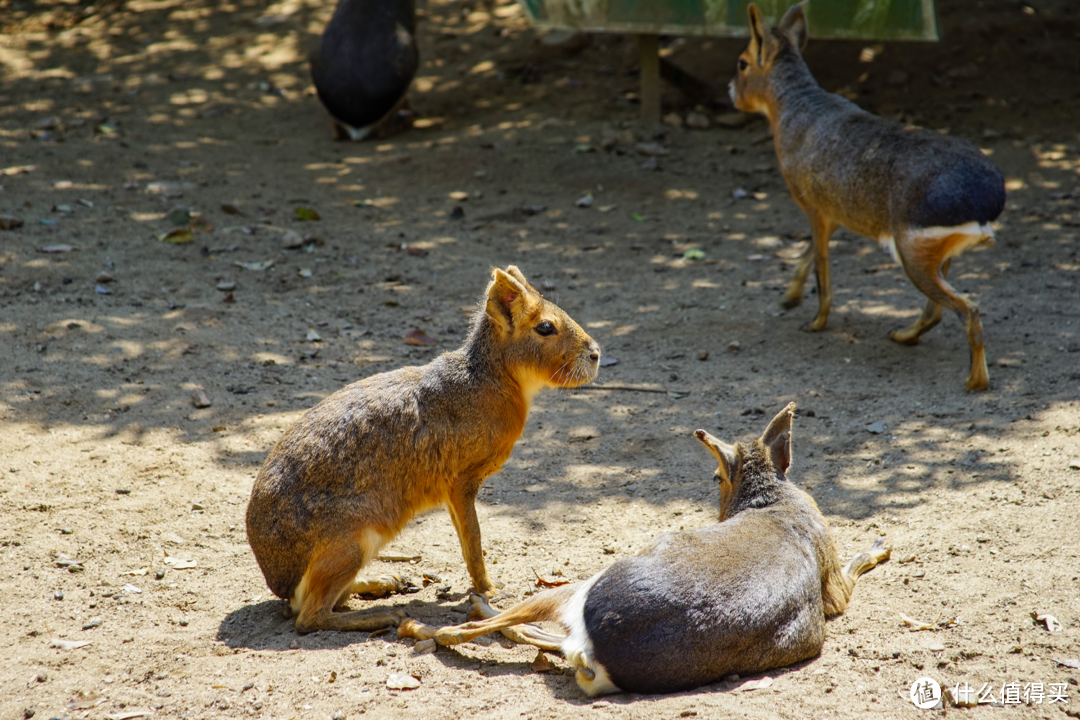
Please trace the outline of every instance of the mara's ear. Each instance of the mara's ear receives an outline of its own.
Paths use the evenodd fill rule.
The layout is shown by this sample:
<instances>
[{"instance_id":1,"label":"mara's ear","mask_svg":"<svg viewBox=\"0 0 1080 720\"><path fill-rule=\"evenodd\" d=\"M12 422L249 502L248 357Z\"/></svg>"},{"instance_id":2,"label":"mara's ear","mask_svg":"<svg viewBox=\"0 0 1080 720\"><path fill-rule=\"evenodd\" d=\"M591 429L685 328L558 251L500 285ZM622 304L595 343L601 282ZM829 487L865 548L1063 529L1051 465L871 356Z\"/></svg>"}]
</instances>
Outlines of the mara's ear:
<instances>
[{"instance_id":1,"label":"mara's ear","mask_svg":"<svg viewBox=\"0 0 1080 720\"><path fill-rule=\"evenodd\" d=\"M714 455L718 462L717 474L723 482L733 483L737 475L739 462L737 450L733 447L716 438L703 429L695 430L694 436Z\"/></svg>"},{"instance_id":2,"label":"mara's ear","mask_svg":"<svg viewBox=\"0 0 1080 720\"><path fill-rule=\"evenodd\" d=\"M755 3L750 3L748 7L748 11L750 38L748 50L759 66L763 64L764 57L763 50L767 33L767 29L764 24L761 14Z\"/></svg>"},{"instance_id":3,"label":"mara's ear","mask_svg":"<svg viewBox=\"0 0 1080 720\"><path fill-rule=\"evenodd\" d=\"M775 416L761 436L760 441L768 451L770 460L775 468L784 474L790 465L791 455L791 429L793 413L795 408L795 403L791 402L779 414Z\"/></svg>"},{"instance_id":4,"label":"mara's ear","mask_svg":"<svg viewBox=\"0 0 1080 720\"><path fill-rule=\"evenodd\" d=\"M510 275L528 290L540 295L531 285L523 274L516 265L509 265L505 272Z\"/></svg>"},{"instance_id":5,"label":"mara's ear","mask_svg":"<svg viewBox=\"0 0 1080 720\"><path fill-rule=\"evenodd\" d=\"M808 25L806 15L806 2L801 2L791 7L783 17L778 27L779 31L800 51L804 49L808 40Z\"/></svg>"},{"instance_id":6,"label":"mara's ear","mask_svg":"<svg viewBox=\"0 0 1080 720\"><path fill-rule=\"evenodd\" d=\"M500 328L505 331L510 331L526 310L528 298L528 292L524 286L509 273L497 268L492 268L492 279L488 287L485 312L488 317Z\"/></svg>"}]
</instances>

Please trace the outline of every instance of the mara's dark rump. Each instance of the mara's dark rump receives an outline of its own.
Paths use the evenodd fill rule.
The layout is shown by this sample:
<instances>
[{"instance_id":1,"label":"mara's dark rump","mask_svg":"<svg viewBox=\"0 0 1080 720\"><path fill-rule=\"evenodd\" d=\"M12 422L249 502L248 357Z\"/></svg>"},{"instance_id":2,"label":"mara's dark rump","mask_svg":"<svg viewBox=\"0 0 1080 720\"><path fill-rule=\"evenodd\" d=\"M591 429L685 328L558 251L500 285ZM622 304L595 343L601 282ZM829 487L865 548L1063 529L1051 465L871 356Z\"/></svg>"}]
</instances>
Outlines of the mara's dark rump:
<instances>
[{"instance_id":1,"label":"mara's dark rump","mask_svg":"<svg viewBox=\"0 0 1080 720\"><path fill-rule=\"evenodd\" d=\"M734 672L745 674L787 665L817 654L824 640L825 622L821 593L822 581L813 541L828 541L827 532L811 540L812 529L800 527L794 534L783 518L812 515L800 497L780 486L785 499L767 509L747 509L724 522L699 530L664 534L649 553L620 560L603 573L589 590L583 609L583 619L597 662L605 668L614 684L624 691L648 693L676 692L708 684ZM765 536L771 541L764 547L746 548L746 539ZM713 574L701 568L707 557L707 565L724 571ZM679 662L670 661L673 649L677 649Z\"/></svg>"},{"instance_id":2,"label":"mara's dark rump","mask_svg":"<svg viewBox=\"0 0 1080 720\"><path fill-rule=\"evenodd\" d=\"M1004 209L1005 201L1004 179L998 167L983 158L964 158L940 173L930 182L920 203L915 207L911 220L915 227L954 227L974 221L984 225L997 218Z\"/></svg>"},{"instance_id":3,"label":"mara's dark rump","mask_svg":"<svg viewBox=\"0 0 1080 720\"><path fill-rule=\"evenodd\" d=\"M363 128L383 118L405 94L418 68L418 54L414 38L415 26L415 8L412 0L341 0L325 30L318 47L311 57L311 72L320 100L334 118L355 128Z\"/></svg>"}]
</instances>

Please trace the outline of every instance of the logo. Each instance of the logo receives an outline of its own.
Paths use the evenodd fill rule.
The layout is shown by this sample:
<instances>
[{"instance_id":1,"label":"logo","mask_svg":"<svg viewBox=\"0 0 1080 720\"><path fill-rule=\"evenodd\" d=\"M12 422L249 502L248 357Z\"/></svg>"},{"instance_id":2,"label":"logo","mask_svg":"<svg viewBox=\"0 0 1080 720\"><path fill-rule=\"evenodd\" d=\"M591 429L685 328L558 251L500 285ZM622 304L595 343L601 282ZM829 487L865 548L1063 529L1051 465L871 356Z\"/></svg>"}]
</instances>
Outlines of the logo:
<instances>
[{"instance_id":1,"label":"logo","mask_svg":"<svg viewBox=\"0 0 1080 720\"><path fill-rule=\"evenodd\" d=\"M917 707L921 709L929 709L938 705L942 699L942 691L940 685L934 680L927 677L917 679L911 686L910 691L910 698L912 703Z\"/></svg>"}]
</instances>

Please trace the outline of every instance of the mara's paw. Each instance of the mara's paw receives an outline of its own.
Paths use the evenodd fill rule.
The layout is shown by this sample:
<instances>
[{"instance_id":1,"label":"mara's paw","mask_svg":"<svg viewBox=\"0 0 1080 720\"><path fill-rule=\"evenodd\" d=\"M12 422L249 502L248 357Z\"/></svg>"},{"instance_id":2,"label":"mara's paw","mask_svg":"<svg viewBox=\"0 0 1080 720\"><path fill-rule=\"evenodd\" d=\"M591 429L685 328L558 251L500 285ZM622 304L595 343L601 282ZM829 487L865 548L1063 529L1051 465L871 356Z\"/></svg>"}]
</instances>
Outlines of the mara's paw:
<instances>
[{"instance_id":1,"label":"mara's paw","mask_svg":"<svg viewBox=\"0 0 1080 720\"><path fill-rule=\"evenodd\" d=\"M489 602L506 597L502 590L506 584L496 578L490 578L488 586L484 588L474 587L472 592Z\"/></svg>"},{"instance_id":2,"label":"mara's paw","mask_svg":"<svg viewBox=\"0 0 1080 720\"><path fill-rule=\"evenodd\" d=\"M979 392L987 390L989 387L989 380L988 375L985 371L981 373L973 372L966 382L966 390L969 392Z\"/></svg>"},{"instance_id":3,"label":"mara's paw","mask_svg":"<svg viewBox=\"0 0 1080 720\"><path fill-rule=\"evenodd\" d=\"M433 637L438 644L442 646L449 646L459 644L466 642L469 638L465 636L464 626L451 626L441 628L436 631Z\"/></svg>"},{"instance_id":4,"label":"mara's paw","mask_svg":"<svg viewBox=\"0 0 1080 720\"><path fill-rule=\"evenodd\" d=\"M491 607L487 600L484 596L475 593L470 596L470 606L467 615L468 620L475 621L487 619L498 614L498 611Z\"/></svg>"},{"instance_id":5,"label":"mara's paw","mask_svg":"<svg viewBox=\"0 0 1080 720\"><path fill-rule=\"evenodd\" d=\"M920 332L913 332L911 328L905 328L892 331L889 334L889 338L896 343L903 345L913 346L918 344L921 336Z\"/></svg>"},{"instance_id":6,"label":"mara's paw","mask_svg":"<svg viewBox=\"0 0 1080 720\"><path fill-rule=\"evenodd\" d=\"M400 619L397 628L397 638L413 638L419 640L427 640L434 637L436 632L436 628L428 626L412 618L405 616Z\"/></svg>"}]
</instances>

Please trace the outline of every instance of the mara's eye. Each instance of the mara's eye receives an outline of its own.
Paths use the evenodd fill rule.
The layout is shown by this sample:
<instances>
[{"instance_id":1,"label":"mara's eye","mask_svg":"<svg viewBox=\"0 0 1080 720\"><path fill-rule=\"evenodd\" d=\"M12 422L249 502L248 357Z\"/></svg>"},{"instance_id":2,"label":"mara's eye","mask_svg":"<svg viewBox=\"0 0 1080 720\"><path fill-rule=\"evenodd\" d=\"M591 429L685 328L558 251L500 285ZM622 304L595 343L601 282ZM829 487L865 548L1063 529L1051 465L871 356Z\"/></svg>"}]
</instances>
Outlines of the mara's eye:
<instances>
[{"instance_id":1,"label":"mara's eye","mask_svg":"<svg viewBox=\"0 0 1080 720\"><path fill-rule=\"evenodd\" d=\"M738 71L742 72L746 70L749 66L748 62L744 58L739 58L737 65Z\"/></svg>"},{"instance_id":2,"label":"mara's eye","mask_svg":"<svg viewBox=\"0 0 1080 720\"><path fill-rule=\"evenodd\" d=\"M556 328L553 323L547 321L543 321L535 327L535 331L540 335L545 337L553 335L557 332Z\"/></svg>"}]
</instances>

